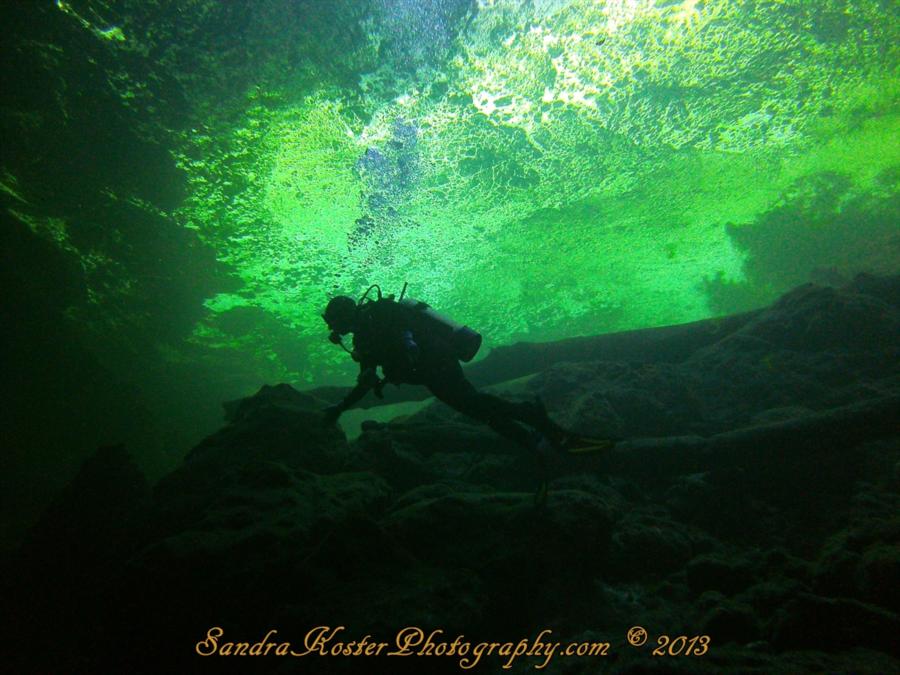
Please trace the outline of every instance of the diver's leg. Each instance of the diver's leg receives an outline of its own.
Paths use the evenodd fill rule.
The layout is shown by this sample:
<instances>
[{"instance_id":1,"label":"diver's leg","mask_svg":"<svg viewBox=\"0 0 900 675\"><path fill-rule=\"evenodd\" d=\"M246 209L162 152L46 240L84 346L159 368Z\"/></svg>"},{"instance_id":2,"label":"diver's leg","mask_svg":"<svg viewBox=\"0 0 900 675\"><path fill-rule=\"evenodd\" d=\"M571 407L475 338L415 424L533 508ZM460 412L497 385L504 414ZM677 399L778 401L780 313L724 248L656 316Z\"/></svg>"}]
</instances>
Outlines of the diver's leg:
<instances>
[{"instance_id":1,"label":"diver's leg","mask_svg":"<svg viewBox=\"0 0 900 675\"><path fill-rule=\"evenodd\" d=\"M486 414L496 418L519 421L539 432L552 442L557 443L568 435L565 429L552 420L547 413L543 403L538 399L534 401L510 401L494 395L478 391L466 380L461 368L456 361L456 369L458 373L454 373L451 381L455 382L457 378L461 379L468 398L473 401L482 414Z\"/></svg>"},{"instance_id":2,"label":"diver's leg","mask_svg":"<svg viewBox=\"0 0 900 675\"><path fill-rule=\"evenodd\" d=\"M435 397L456 410L488 425L499 434L513 441L524 448L531 449L535 448L535 439L529 431L514 421L515 415L510 403L492 395L480 392L466 379L458 362L454 361L431 373L426 384Z\"/></svg>"},{"instance_id":3,"label":"diver's leg","mask_svg":"<svg viewBox=\"0 0 900 675\"><path fill-rule=\"evenodd\" d=\"M439 377L433 378L438 384L445 383L451 388L450 394L463 399L470 407L474 408L474 414L469 411L470 416L487 421L489 417L518 421L538 431L549 439L558 440L568 433L549 417L541 401L510 401L494 395L478 391L466 378L458 361L446 364L441 364Z\"/></svg>"}]
</instances>

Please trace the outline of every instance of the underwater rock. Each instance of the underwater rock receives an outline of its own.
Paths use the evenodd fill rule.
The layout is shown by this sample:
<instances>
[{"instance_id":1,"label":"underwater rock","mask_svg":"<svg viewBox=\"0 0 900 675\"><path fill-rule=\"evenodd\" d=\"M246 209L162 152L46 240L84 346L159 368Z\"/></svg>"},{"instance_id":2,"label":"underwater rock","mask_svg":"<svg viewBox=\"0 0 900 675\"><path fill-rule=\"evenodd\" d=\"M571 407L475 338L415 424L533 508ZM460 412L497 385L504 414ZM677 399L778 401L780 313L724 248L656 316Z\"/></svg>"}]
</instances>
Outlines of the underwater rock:
<instances>
[{"instance_id":1,"label":"underwater rock","mask_svg":"<svg viewBox=\"0 0 900 675\"><path fill-rule=\"evenodd\" d=\"M398 422L392 422L376 432L367 431L357 441L360 452L372 458L396 488L402 491L427 482L446 481L462 481L472 484L487 484L502 490L533 490L535 482L535 458L508 441L493 436L484 426L464 418L442 404L435 404L424 411Z\"/></svg>"},{"instance_id":2,"label":"underwater rock","mask_svg":"<svg viewBox=\"0 0 900 675\"><path fill-rule=\"evenodd\" d=\"M617 524L612 540L612 545L604 569L607 574L615 578L630 579L644 579L655 576L668 574L680 570L692 555L692 541L682 526L670 520L647 513L637 513L628 515Z\"/></svg>"},{"instance_id":3,"label":"underwater rock","mask_svg":"<svg viewBox=\"0 0 900 675\"><path fill-rule=\"evenodd\" d=\"M727 595L735 595L747 588L753 581L755 577L753 567L747 560L721 557L717 555L707 554L694 559L686 566L687 581L689 588L695 592L708 589L719 591Z\"/></svg>"},{"instance_id":4,"label":"underwater rock","mask_svg":"<svg viewBox=\"0 0 900 675\"><path fill-rule=\"evenodd\" d=\"M274 386L264 385L254 396L224 403L225 421L235 423L245 420L250 420L266 413L267 408L275 408L286 411L301 412L315 412L321 410L322 401L308 394L300 392L285 383Z\"/></svg>"},{"instance_id":5,"label":"underwater rock","mask_svg":"<svg viewBox=\"0 0 900 675\"><path fill-rule=\"evenodd\" d=\"M896 637L900 632L900 618L897 614L853 600L838 598L826 598L804 593L792 600L782 609L773 629L772 644L780 650L804 648L830 650L864 647L884 652L898 657L900 650Z\"/></svg>"},{"instance_id":6,"label":"underwater rock","mask_svg":"<svg viewBox=\"0 0 900 675\"><path fill-rule=\"evenodd\" d=\"M53 501L23 543L2 582L3 597L14 618L4 636L13 645L29 644L36 653L12 652L8 667L11 672L32 672L31 668L47 659L42 654L77 654L85 640L101 639L118 600L113 588L123 562L143 545L146 525L152 513L151 491L147 482L123 445L101 447L84 462L77 474ZM28 668L16 666L16 657L31 660ZM50 672L55 668L47 667L38 671Z\"/></svg>"},{"instance_id":7,"label":"underwater rock","mask_svg":"<svg viewBox=\"0 0 900 675\"><path fill-rule=\"evenodd\" d=\"M53 575L59 580L59 574L77 573L80 569L107 565L111 559L127 554L140 539L134 529L148 517L151 505L150 488L147 481L123 445L114 445L100 448L84 462L76 475L54 500L31 531L21 550L28 566L44 564L53 559L52 551L64 550L68 564Z\"/></svg>"},{"instance_id":8,"label":"underwater rock","mask_svg":"<svg viewBox=\"0 0 900 675\"><path fill-rule=\"evenodd\" d=\"M831 538L825 545L815 568L813 583L817 593L833 596L853 598L895 611L900 611L900 597L897 590L900 586L900 547L897 543L900 532L900 521L892 514L886 519L872 519L863 526L844 531Z\"/></svg>"},{"instance_id":9,"label":"underwater rock","mask_svg":"<svg viewBox=\"0 0 900 675\"><path fill-rule=\"evenodd\" d=\"M818 563L814 573L814 588L818 593L829 596L861 598L861 593L858 587L856 571L860 561L860 554L840 547L836 547L826 553Z\"/></svg>"},{"instance_id":10,"label":"underwater rock","mask_svg":"<svg viewBox=\"0 0 900 675\"><path fill-rule=\"evenodd\" d=\"M776 611L801 592L810 592L808 586L795 580L775 577L757 583L735 597L736 601L753 607L760 619L770 619Z\"/></svg>"},{"instance_id":11,"label":"underwater rock","mask_svg":"<svg viewBox=\"0 0 900 675\"><path fill-rule=\"evenodd\" d=\"M867 548L860 561L858 567L859 582L863 597L869 602L892 610L900 613L900 545L895 543L889 544L878 542Z\"/></svg>"},{"instance_id":12,"label":"underwater rock","mask_svg":"<svg viewBox=\"0 0 900 675\"><path fill-rule=\"evenodd\" d=\"M708 613L701 623L702 634L715 635L718 642L723 643L735 642L745 644L753 642L759 638L760 630L757 617L752 608L745 605L727 602L717 606Z\"/></svg>"},{"instance_id":13,"label":"underwater rock","mask_svg":"<svg viewBox=\"0 0 900 675\"><path fill-rule=\"evenodd\" d=\"M545 514L535 514L531 495L527 493L496 493L491 490L478 491L470 487L466 491L446 485L432 485L416 489L412 495L400 496L397 508L391 511L385 522L385 528L426 562L444 564L450 567L464 566L477 559L480 567L503 566L526 557L561 565L586 557L592 559L606 548L611 530L611 518L606 503L588 493L570 489L555 491L551 496ZM472 533L465 548L458 547L457 533ZM490 531L491 537L482 536Z\"/></svg>"},{"instance_id":14,"label":"underwater rock","mask_svg":"<svg viewBox=\"0 0 900 675\"><path fill-rule=\"evenodd\" d=\"M263 461L278 462L288 467L328 473L340 471L348 465L349 449L342 431L336 426L323 426L321 412L324 404L313 397L299 392L288 385L264 386L253 397L226 404L227 426L205 439L188 453L183 465L165 477L156 487L157 495L186 496L191 493L185 482L209 487L224 476L247 465Z\"/></svg>"}]
</instances>

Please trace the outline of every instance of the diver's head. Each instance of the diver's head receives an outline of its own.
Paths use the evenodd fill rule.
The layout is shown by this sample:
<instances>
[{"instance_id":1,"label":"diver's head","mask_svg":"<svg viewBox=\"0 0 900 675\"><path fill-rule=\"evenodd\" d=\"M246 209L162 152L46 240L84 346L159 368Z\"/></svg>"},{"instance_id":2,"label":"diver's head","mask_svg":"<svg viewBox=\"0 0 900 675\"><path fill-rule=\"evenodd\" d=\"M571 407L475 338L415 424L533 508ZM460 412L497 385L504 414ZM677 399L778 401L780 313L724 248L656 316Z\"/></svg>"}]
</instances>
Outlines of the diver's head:
<instances>
[{"instance_id":1,"label":"diver's head","mask_svg":"<svg viewBox=\"0 0 900 675\"><path fill-rule=\"evenodd\" d=\"M333 332L342 335L353 331L357 312L357 303L351 298L347 296L336 296L330 300L322 316L329 327Z\"/></svg>"}]
</instances>

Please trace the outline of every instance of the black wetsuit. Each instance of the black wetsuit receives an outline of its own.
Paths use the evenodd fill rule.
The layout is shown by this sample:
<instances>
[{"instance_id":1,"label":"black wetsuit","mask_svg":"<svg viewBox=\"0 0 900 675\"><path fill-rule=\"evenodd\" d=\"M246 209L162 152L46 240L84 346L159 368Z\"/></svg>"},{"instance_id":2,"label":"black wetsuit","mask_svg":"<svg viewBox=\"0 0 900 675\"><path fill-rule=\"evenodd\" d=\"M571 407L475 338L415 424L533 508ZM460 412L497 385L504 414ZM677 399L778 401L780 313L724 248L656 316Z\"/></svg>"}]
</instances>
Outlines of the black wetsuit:
<instances>
[{"instance_id":1,"label":"black wetsuit","mask_svg":"<svg viewBox=\"0 0 900 675\"><path fill-rule=\"evenodd\" d=\"M377 366L381 367L387 381L397 384L406 383L424 385L440 400L452 408L488 425L498 433L524 447L534 447L533 434L516 422L522 422L544 433L551 433L559 429L535 402L513 402L479 391L466 379L459 362L450 347L428 330L415 312L391 300L384 299L366 304L360 308L353 340L353 354L360 364L358 383L341 405L345 410L362 398L368 390L378 383ZM410 350L406 333L410 333L419 350Z\"/></svg>"}]
</instances>

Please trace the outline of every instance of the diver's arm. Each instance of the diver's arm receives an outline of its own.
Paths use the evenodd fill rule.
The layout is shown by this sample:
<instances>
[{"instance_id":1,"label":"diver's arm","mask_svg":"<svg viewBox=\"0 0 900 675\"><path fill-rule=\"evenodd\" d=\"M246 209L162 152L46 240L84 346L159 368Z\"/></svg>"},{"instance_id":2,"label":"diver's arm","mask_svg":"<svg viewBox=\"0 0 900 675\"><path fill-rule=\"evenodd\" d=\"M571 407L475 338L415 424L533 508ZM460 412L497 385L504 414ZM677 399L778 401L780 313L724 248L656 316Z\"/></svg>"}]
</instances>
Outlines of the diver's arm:
<instances>
[{"instance_id":1,"label":"diver's arm","mask_svg":"<svg viewBox=\"0 0 900 675\"><path fill-rule=\"evenodd\" d=\"M369 366L367 367L361 366L361 371L357 379L357 384L344 399L340 405L343 411L350 408L365 396L368 391L378 384L379 380L375 366Z\"/></svg>"},{"instance_id":2,"label":"diver's arm","mask_svg":"<svg viewBox=\"0 0 900 675\"><path fill-rule=\"evenodd\" d=\"M326 423L335 423L342 413L353 406L367 394L379 381L377 373L376 366L361 365L361 370L356 385L339 404L332 406L325 411L325 419Z\"/></svg>"}]
</instances>

